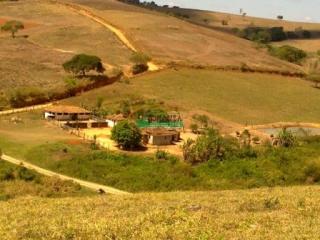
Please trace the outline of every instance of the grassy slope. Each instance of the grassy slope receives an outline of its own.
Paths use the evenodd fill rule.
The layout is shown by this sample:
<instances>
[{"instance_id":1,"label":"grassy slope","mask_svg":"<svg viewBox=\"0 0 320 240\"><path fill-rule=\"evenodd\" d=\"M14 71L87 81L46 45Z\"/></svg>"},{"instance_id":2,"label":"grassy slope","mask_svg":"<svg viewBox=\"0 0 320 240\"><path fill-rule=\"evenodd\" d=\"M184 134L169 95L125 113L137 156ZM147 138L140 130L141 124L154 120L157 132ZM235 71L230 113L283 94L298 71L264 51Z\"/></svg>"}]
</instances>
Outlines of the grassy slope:
<instances>
[{"instance_id":1,"label":"grassy slope","mask_svg":"<svg viewBox=\"0 0 320 240\"><path fill-rule=\"evenodd\" d=\"M0 201L3 201L15 198L29 196L54 197L82 196L89 195L93 195L94 193L76 184L71 183L73 182L62 181L57 178L49 177L45 177L38 174L32 171L24 169L21 167L16 166L0 160Z\"/></svg>"},{"instance_id":2,"label":"grassy slope","mask_svg":"<svg viewBox=\"0 0 320 240\"><path fill-rule=\"evenodd\" d=\"M5 202L0 202L0 234L5 239L143 239L240 239L277 239L281 240L292 239L318 239L319 235L320 210L318 202L320 195L319 187L295 187L291 188L281 188L240 191L206 192L187 192L152 194L147 193L130 196L112 196L88 198L47 199L35 198L26 198Z\"/></svg>"},{"instance_id":3,"label":"grassy slope","mask_svg":"<svg viewBox=\"0 0 320 240\"><path fill-rule=\"evenodd\" d=\"M282 121L292 121L319 122L320 110L318 102L319 96L319 90L312 88L312 84L303 80L272 75L256 74L234 73L218 71L200 70L191 70L183 69L178 71L170 70L135 78L128 86L120 83L87 93L67 101L73 103L83 103L88 105L96 102L97 95L105 97L107 107L116 102L124 98L144 96L146 98L154 98L164 101L171 106L178 107L179 110L187 113L196 109L200 110L204 110L215 115L235 122L252 124Z\"/></svg>"},{"instance_id":4,"label":"grassy slope","mask_svg":"<svg viewBox=\"0 0 320 240\"><path fill-rule=\"evenodd\" d=\"M66 142L79 142L80 140L76 137L65 133L57 127L49 124L40 119L43 113L40 112L33 113L26 113L17 115L18 119L19 117L24 122L16 124L10 121L13 116L0 117L0 147L5 153L9 154L13 154L17 157L22 157L32 148L41 144L48 143L52 143L57 141Z\"/></svg>"},{"instance_id":5,"label":"grassy slope","mask_svg":"<svg viewBox=\"0 0 320 240\"><path fill-rule=\"evenodd\" d=\"M84 53L98 55L105 62L112 65L128 65L131 53L113 34L103 27L96 23L71 11L57 5L33 0L25 0L27 1L9 2L0 2L0 18L4 19L2 22L9 19L19 19L27 25L26 29L18 33L19 36L28 35L27 39L21 38L11 39L8 33L0 33L0 43L1 45L0 54L2 61L0 63L0 76L2 80L0 84L1 89L24 86L53 87L59 87L64 86L63 78L65 74L61 65L64 62L76 53ZM69 52L64 52L60 50L71 51Z\"/></svg>"},{"instance_id":6,"label":"grassy slope","mask_svg":"<svg viewBox=\"0 0 320 240\"><path fill-rule=\"evenodd\" d=\"M70 2L81 4L88 7L97 14L124 31L138 48L148 53L153 57L155 61L165 62L176 61L181 61L185 63L219 65L219 66L234 65L238 66L242 63L246 63L254 67L271 68L275 69L282 68L296 71L299 67L280 61L270 56L262 50L256 50L251 42L217 31L196 26L166 15L121 3L116 1L110 0L105 1L101 0L95 0L91 1L83 0L67 0Z\"/></svg>"}]
</instances>

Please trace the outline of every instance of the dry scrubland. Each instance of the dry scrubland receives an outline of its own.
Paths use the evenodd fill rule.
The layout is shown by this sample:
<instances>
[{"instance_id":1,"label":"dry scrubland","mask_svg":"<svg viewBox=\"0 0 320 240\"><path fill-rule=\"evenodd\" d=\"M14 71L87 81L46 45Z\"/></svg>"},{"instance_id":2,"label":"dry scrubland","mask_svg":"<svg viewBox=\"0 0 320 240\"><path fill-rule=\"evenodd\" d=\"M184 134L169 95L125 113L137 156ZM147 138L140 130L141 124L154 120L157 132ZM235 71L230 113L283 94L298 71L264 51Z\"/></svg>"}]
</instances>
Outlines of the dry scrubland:
<instances>
[{"instance_id":1,"label":"dry scrubland","mask_svg":"<svg viewBox=\"0 0 320 240\"><path fill-rule=\"evenodd\" d=\"M5 239L157 239L266 239L319 239L320 210L318 202L320 195L319 187L293 187L291 188L281 188L239 191L205 192L185 192L152 194L148 193L122 197L112 196L106 196L87 198L46 199L30 197L18 199L0 203L0 234Z\"/></svg>"},{"instance_id":2,"label":"dry scrubland","mask_svg":"<svg viewBox=\"0 0 320 240\"><path fill-rule=\"evenodd\" d=\"M98 55L107 64L123 66L128 64L131 53L114 35L102 26L63 7L47 2L32 0L12 2L0 2L0 19L2 23L8 20L17 19L25 23L26 29L19 32L17 39L11 39L10 34L6 33L0 33L0 54L1 60L0 65L1 89L16 87L36 86L41 87L59 87L64 86L64 79L65 74L61 64L77 53L84 53Z\"/></svg>"},{"instance_id":3,"label":"dry scrubland","mask_svg":"<svg viewBox=\"0 0 320 240\"><path fill-rule=\"evenodd\" d=\"M218 71L181 69L177 71L173 70L168 70L132 79L129 84L121 83L117 83L107 87L89 92L75 98L69 99L66 101L76 104L82 103L86 105L94 105L98 96L105 97L105 107L107 108L124 99L156 99L166 102L164 103L172 108L177 107L180 111L187 113L197 110L202 110L224 119L243 124L256 124L287 121L318 122L320 114L319 99L319 90L312 87L312 83L296 78L283 77L276 75L254 74Z\"/></svg>"},{"instance_id":4,"label":"dry scrubland","mask_svg":"<svg viewBox=\"0 0 320 240\"><path fill-rule=\"evenodd\" d=\"M272 57L262 50L257 50L251 42L217 31L200 27L174 18L167 15L124 4L116 1L110 0L105 1L101 0L94 0L90 1L84 0L69 0L68 2L80 4L87 7L89 10L102 17L115 26L124 31L127 36L138 48L151 55L155 61L167 63L173 61L177 61L189 64L216 65L220 66L233 65L240 66L243 62L253 67L279 69L283 69L291 71L297 71L299 67L279 60Z\"/></svg>"}]
</instances>

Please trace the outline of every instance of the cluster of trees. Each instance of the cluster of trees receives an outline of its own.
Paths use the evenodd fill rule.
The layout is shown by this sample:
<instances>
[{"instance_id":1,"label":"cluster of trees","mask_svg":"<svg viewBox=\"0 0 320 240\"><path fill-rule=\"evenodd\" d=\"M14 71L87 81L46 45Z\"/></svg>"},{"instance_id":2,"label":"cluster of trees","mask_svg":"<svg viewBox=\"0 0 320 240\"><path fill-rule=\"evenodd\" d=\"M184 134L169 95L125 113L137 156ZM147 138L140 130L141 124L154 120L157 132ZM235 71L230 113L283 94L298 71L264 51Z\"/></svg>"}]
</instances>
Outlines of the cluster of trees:
<instances>
[{"instance_id":1,"label":"cluster of trees","mask_svg":"<svg viewBox=\"0 0 320 240\"><path fill-rule=\"evenodd\" d=\"M249 40L261 43L269 43L273 41L282 41L287 39L287 35L284 31L283 27L274 27L270 28L256 27L252 26L254 27L248 27L242 30L236 29L235 30L238 36Z\"/></svg>"},{"instance_id":2,"label":"cluster of trees","mask_svg":"<svg viewBox=\"0 0 320 240\"><path fill-rule=\"evenodd\" d=\"M267 43L286 40L289 39L303 39L307 38L307 39L311 38L311 32L306 30L301 29L303 28L298 28L294 31L291 31L285 32L283 27L273 27L269 28L265 27L259 27L251 26L241 30L237 28L234 29L234 32L240 37L253 41L260 43Z\"/></svg>"},{"instance_id":3,"label":"cluster of trees","mask_svg":"<svg viewBox=\"0 0 320 240\"><path fill-rule=\"evenodd\" d=\"M184 160L189 163L194 165L200 163L207 162L210 160L217 160L221 161L225 159L240 158L256 158L258 154L257 150L252 146L252 142L256 141L254 137L253 138L248 130L243 131L240 135L238 139L229 137L224 137L220 134L218 130L211 128L207 128L205 132L195 140L190 139L185 142L183 146L183 152ZM276 137L277 141L275 146L286 148L291 148L296 145L297 141L293 133L284 128L279 133ZM267 143L269 147L269 144L271 147L271 143Z\"/></svg>"},{"instance_id":4,"label":"cluster of trees","mask_svg":"<svg viewBox=\"0 0 320 240\"><path fill-rule=\"evenodd\" d=\"M278 47L274 46L268 46L268 50L270 54L283 60L293 63L300 64L302 60L306 58L307 57L307 53L304 51L295 47L287 45L282 46Z\"/></svg>"}]
</instances>

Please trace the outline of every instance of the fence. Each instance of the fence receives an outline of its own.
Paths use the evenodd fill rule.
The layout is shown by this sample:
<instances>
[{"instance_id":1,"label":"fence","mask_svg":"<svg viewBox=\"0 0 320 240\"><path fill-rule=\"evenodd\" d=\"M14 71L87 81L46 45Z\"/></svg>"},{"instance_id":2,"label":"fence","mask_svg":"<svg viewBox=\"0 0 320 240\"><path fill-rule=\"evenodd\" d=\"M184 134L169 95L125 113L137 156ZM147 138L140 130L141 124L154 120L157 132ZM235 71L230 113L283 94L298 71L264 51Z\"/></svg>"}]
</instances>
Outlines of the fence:
<instances>
[{"instance_id":1,"label":"fence","mask_svg":"<svg viewBox=\"0 0 320 240\"><path fill-rule=\"evenodd\" d=\"M41 109L54 105L51 103L47 104L39 105L36 105L28 107L13 109L12 110L0 111L0 116L10 115L13 114L17 113L28 112Z\"/></svg>"},{"instance_id":2,"label":"fence","mask_svg":"<svg viewBox=\"0 0 320 240\"><path fill-rule=\"evenodd\" d=\"M138 120L136 123L139 128L182 128L184 127L183 122L184 121L180 121L164 122L149 122L145 120Z\"/></svg>"}]
</instances>

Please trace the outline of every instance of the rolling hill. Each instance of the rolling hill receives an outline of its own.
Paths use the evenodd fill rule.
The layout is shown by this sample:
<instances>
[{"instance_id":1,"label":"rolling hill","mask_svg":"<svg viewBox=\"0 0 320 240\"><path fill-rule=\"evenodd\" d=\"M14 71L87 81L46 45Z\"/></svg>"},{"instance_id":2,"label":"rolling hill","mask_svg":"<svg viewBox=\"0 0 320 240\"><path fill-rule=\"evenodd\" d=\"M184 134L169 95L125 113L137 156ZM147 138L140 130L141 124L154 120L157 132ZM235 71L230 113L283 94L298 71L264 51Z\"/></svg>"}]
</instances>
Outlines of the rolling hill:
<instances>
[{"instance_id":1,"label":"rolling hill","mask_svg":"<svg viewBox=\"0 0 320 240\"><path fill-rule=\"evenodd\" d=\"M299 71L299 67L279 60L272 57L262 50L257 50L251 42L232 36L222 32L193 25L170 16L112 0L95 0L91 1L83 0L70 0L67 2L78 4L93 12L124 32L131 41L141 50L152 56L155 62L164 63L169 63L173 61L187 64L210 65L224 66L231 65L239 66L244 63L250 66L255 67L287 70L292 71Z\"/></svg>"}]
</instances>

